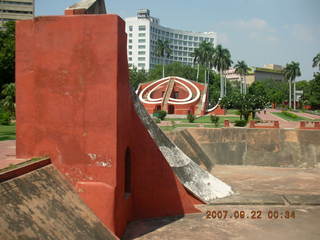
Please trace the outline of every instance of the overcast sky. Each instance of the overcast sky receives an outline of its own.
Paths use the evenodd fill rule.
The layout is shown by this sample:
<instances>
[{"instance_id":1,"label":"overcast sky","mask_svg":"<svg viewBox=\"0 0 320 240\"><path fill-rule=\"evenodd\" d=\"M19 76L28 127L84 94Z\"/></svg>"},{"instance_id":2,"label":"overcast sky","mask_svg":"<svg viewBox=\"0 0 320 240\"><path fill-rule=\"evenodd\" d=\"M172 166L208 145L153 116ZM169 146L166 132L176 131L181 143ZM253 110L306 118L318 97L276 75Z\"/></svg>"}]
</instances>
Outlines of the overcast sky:
<instances>
[{"instance_id":1,"label":"overcast sky","mask_svg":"<svg viewBox=\"0 0 320 240\"><path fill-rule=\"evenodd\" d=\"M300 80L307 79L311 79L315 70L312 67L312 60L315 55L320 52L320 0L198 0L111 0L106 2L108 13L118 14L123 18L136 15L137 10L141 8L150 8L152 16L160 18L161 25L172 28L184 30L197 31L215 31L218 35L218 42L231 51L233 61L242 60L246 61L249 66L262 66L269 63L284 65L291 61L298 61L301 66L302 76ZM36 0L36 15L62 15L65 8L79 1L75 0Z\"/></svg>"}]
</instances>

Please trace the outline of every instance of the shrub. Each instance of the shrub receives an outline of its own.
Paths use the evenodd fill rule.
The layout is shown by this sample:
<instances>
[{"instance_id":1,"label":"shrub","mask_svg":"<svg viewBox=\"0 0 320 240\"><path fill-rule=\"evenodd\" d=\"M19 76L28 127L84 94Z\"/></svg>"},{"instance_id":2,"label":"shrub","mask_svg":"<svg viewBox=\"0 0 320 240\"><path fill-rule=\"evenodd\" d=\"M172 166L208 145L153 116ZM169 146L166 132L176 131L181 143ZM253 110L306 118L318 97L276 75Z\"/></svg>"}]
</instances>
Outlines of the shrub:
<instances>
[{"instance_id":1,"label":"shrub","mask_svg":"<svg viewBox=\"0 0 320 240\"><path fill-rule=\"evenodd\" d=\"M220 119L219 116L214 115L210 115L210 120L213 124L214 123L215 126L218 126L219 120Z\"/></svg>"},{"instance_id":2,"label":"shrub","mask_svg":"<svg viewBox=\"0 0 320 240\"><path fill-rule=\"evenodd\" d=\"M164 120L167 114L167 112L162 110L160 110L156 111L154 114L153 112L153 116L161 120Z\"/></svg>"},{"instance_id":3,"label":"shrub","mask_svg":"<svg viewBox=\"0 0 320 240\"><path fill-rule=\"evenodd\" d=\"M0 124L3 125L10 125L11 120L10 118L10 114L7 112L3 112L1 113L0 114Z\"/></svg>"},{"instance_id":4,"label":"shrub","mask_svg":"<svg viewBox=\"0 0 320 240\"><path fill-rule=\"evenodd\" d=\"M241 127L245 127L247 125L247 121L245 120L236 120L235 122L235 126Z\"/></svg>"},{"instance_id":5,"label":"shrub","mask_svg":"<svg viewBox=\"0 0 320 240\"><path fill-rule=\"evenodd\" d=\"M157 124L161 123L161 120L158 118L153 118L154 122Z\"/></svg>"},{"instance_id":6,"label":"shrub","mask_svg":"<svg viewBox=\"0 0 320 240\"><path fill-rule=\"evenodd\" d=\"M191 114L188 114L187 117L188 122L193 123L195 119L195 116Z\"/></svg>"},{"instance_id":7,"label":"shrub","mask_svg":"<svg viewBox=\"0 0 320 240\"><path fill-rule=\"evenodd\" d=\"M283 114L288 117L296 119L297 118L299 117L295 114L287 111L282 111L282 115Z\"/></svg>"}]
</instances>

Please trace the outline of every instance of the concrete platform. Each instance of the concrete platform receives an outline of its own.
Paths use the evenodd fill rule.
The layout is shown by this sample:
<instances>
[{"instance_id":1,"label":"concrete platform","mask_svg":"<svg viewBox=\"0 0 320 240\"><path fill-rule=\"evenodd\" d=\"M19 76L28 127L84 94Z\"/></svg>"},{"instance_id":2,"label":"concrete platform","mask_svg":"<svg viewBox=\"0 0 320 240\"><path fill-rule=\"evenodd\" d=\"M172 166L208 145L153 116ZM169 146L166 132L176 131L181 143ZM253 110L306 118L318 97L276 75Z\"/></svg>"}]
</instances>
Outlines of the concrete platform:
<instances>
[{"instance_id":1,"label":"concrete platform","mask_svg":"<svg viewBox=\"0 0 320 240\"><path fill-rule=\"evenodd\" d=\"M227 198L215 200L215 205L197 205L202 213L184 216L170 217L158 219L151 219L133 222L129 224L123 239L148 239L175 240L179 239L190 240L198 239L205 240L230 240L234 239L239 240L271 240L299 240L303 239L314 240L318 240L320 235L319 221L320 215L320 206L318 206L320 198L320 169L282 168L247 166L230 166L216 165L212 171L218 177L232 186L236 194ZM227 211L226 218L207 219L208 213L213 213ZM253 214L257 215L258 211L261 212L260 218L253 219ZM243 210L244 217L234 218ZM286 214L289 214L290 218L286 218Z\"/></svg>"},{"instance_id":2,"label":"concrete platform","mask_svg":"<svg viewBox=\"0 0 320 240\"><path fill-rule=\"evenodd\" d=\"M320 211L320 207L293 207L245 206L247 207L206 206L203 210L203 214L195 214L182 217L175 217L159 219L153 219L133 222L129 224L127 231L123 239L174 240L180 239L187 240L199 239L204 240L258 240L299 240L303 239L314 240L318 240L320 235L319 221ZM233 213L236 211L243 211L251 218L251 211L262 211L261 219L241 218L236 219L232 218L220 219L207 219L206 211L228 211L228 213ZM268 219L268 211L276 211L283 216L286 211L295 212L295 218L286 219L284 217L276 219Z\"/></svg>"}]
</instances>

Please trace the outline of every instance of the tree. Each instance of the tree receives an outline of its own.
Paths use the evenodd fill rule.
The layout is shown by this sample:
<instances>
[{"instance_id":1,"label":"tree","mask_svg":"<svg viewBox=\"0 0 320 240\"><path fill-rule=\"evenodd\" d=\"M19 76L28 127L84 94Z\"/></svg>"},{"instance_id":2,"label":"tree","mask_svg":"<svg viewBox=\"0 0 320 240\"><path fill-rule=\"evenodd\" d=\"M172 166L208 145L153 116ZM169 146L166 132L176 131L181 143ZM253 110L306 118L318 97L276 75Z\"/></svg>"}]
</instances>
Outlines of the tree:
<instances>
[{"instance_id":1,"label":"tree","mask_svg":"<svg viewBox=\"0 0 320 240\"><path fill-rule=\"evenodd\" d=\"M212 57L214 53L214 48L212 44L209 42L203 41L199 44L199 48L196 48L192 54L193 58L194 56L194 62L195 60L198 64L198 70L200 65L204 67L205 74L204 77L204 82L206 85L209 77L209 72L212 67Z\"/></svg>"},{"instance_id":2,"label":"tree","mask_svg":"<svg viewBox=\"0 0 320 240\"><path fill-rule=\"evenodd\" d=\"M200 68L201 56L201 52L199 48L195 48L193 53L190 55L194 58L193 61L194 64L197 64L197 73L196 80L199 81L199 74Z\"/></svg>"},{"instance_id":3,"label":"tree","mask_svg":"<svg viewBox=\"0 0 320 240\"><path fill-rule=\"evenodd\" d=\"M311 105L312 108L315 109L319 109L320 107L320 73L315 73L314 75L314 79L303 84L303 93L302 100L304 104Z\"/></svg>"},{"instance_id":4,"label":"tree","mask_svg":"<svg viewBox=\"0 0 320 240\"><path fill-rule=\"evenodd\" d=\"M148 76L147 72L143 69L142 70L138 70L137 67L133 66L130 70L129 68L129 81L133 89L137 89L138 85L141 83L148 81Z\"/></svg>"},{"instance_id":5,"label":"tree","mask_svg":"<svg viewBox=\"0 0 320 240\"><path fill-rule=\"evenodd\" d=\"M4 84L13 83L15 80L15 23L11 21L4 23L4 31L0 31L0 89Z\"/></svg>"},{"instance_id":6,"label":"tree","mask_svg":"<svg viewBox=\"0 0 320 240\"><path fill-rule=\"evenodd\" d=\"M285 78L289 81L289 108L291 108L291 98L292 96L291 91L292 91L291 87L292 81L294 85L294 109L296 109L296 83L295 81L296 77L301 76L301 73L299 63L297 62L292 61L292 62L288 64L287 63L285 68L284 71L283 69Z\"/></svg>"},{"instance_id":7,"label":"tree","mask_svg":"<svg viewBox=\"0 0 320 240\"><path fill-rule=\"evenodd\" d=\"M262 96L267 97L266 86L266 84L264 82L260 81L254 81L256 82L252 82L254 83L249 87L248 92L250 94L258 96Z\"/></svg>"},{"instance_id":8,"label":"tree","mask_svg":"<svg viewBox=\"0 0 320 240\"><path fill-rule=\"evenodd\" d=\"M204 66L205 70L205 84L207 84L208 78L208 72L211 68L212 64L212 59L214 52L214 48L212 44L210 42L202 41L199 46L200 54L200 63Z\"/></svg>"},{"instance_id":9,"label":"tree","mask_svg":"<svg viewBox=\"0 0 320 240\"><path fill-rule=\"evenodd\" d=\"M265 79L267 80L259 81L255 81L248 89L248 93L254 95L259 96L263 96L275 106L282 103L287 99L288 93L288 86L285 82L269 79Z\"/></svg>"},{"instance_id":10,"label":"tree","mask_svg":"<svg viewBox=\"0 0 320 240\"><path fill-rule=\"evenodd\" d=\"M318 53L313 59L313 63L312 67L315 67L313 68L318 67L319 67L319 71L320 69L320 53Z\"/></svg>"},{"instance_id":11,"label":"tree","mask_svg":"<svg viewBox=\"0 0 320 240\"><path fill-rule=\"evenodd\" d=\"M245 62L243 61L238 61L236 65L234 66L235 68L235 72L239 74L241 79L241 84L243 80L243 94L246 94L247 90L246 92L247 85L246 84L246 80L245 76L246 76L249 70L249 68Z\"/></svg>"},{"instance_id":12,"label":"tree","mask_svg":"<svg viewBox=\"0 0 320 240\"><path fill-rule=\"evenodd\" d=\"M169 41L167 40L163 41L159 39L158 39L156 44L156 48L155 50L156 56L161 57L162 59L163 64L162 77L163 78L165 77L164 64L164 62L165 58L169 58L171 54L172 51L169 46Z\"/></svg>"},{"instance_id":13,"label":"tree","mask_svg":"<svg viewBox=\"0 0 320 240\"><path fill-rule=\"evenodd\" d=\"M227 70L232 64L231 55L228 49L223 48L220 44L215 48L214 53L212 60L212 63L215 68L219 71L220 75L220 98L223 98L225 95L225 84L223 80L223 71Z\"/></svg>"},{"instance_id":14,"label":"tree","mask_svg":"<svg viewBox=\"0 0 320 240\"><path fill-rule=\"evenodd\" d=\"M4 110L8 112L10 114L11 118L15 118L15 83L8 83L10 84L5 84L3 87L3 91L2 89L1 94L4 98L1 100L1 104Z\"/></svg>"},{"instance_id":15,"label":"tree","mask_svg":"<svg viewBox=\"0 0 320 240\"><path fill-rule=\"evenodd\" d=\"M242 120L243 116L247 122L251 113L254 120L256 112L266 107L269 103L268 99L266 97L262 96L258 96L251 94L242 94L237 93L227 96L222 99L221 104L223 108L234 108L240 111L240 119Z\"/></svg>"}]
</instances>

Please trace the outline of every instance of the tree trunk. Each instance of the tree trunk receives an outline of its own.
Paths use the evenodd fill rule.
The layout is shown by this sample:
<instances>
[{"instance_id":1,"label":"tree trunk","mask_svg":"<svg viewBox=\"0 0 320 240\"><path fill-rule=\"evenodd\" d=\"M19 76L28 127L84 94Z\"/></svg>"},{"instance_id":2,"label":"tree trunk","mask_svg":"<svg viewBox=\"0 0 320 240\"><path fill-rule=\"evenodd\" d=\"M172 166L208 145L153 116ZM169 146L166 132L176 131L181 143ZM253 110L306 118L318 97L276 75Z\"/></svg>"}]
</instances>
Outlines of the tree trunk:
<instances>
[{"instance_id":1,"label":"tree trunk","mask_svg":"<svg viewBox=\"0 0 320 240\"><path fill-rule=\"evenodd\" d=\"M196 78L198 83L199 79L199 72L200 68L198 63L197 72L197 77Z\"/></svg>"},{"instance_id":2,"label":"tree trunk","mask_svg":"<svg viewBox=\"0 0 320 240\"><path fill-rule=\"evenodd\" d=\"M226 97L227 91L227 80L225 75L223 75L224 83L224 94Z\"/></svg>"},{"instance_id":3,"label":"tree trunk","mask_svg":"<svg viewBox=\"0 0 320 240\"><path fill-rule=\"evenodd\" d=\"M243 77L244 82L243 80L244 84L244 94L248 93L247 92L246 78L245 74Z\"/></svg>"},{"instance_id":4,"label":"tree trunk","mask_svg":"<svg viewBox=\"0 0 320 240\"><path fill-rule=\"evenodd\" d=\"M241 75L239 80L240 86L240 93L243 94L243 87Z\"/></svg>"},{"instance_id":5,"label":"tree trunk","mask_svg":"<svg viewBox=\"0 0 320 240\"><path fill-rule=\"evenodd\" d=\"M291 92L292 88L291 90L291 80L289 80L289 109L291 109L291 102L292 104L291 99L292 95Z\"/></svg>"},{"instance_id":6,"label":"tree trunk","mask_svg":"<svg viewBox=\"0 0 320 240\"><path fill-rule=\"evenodd\" d=\"M205 71L204 82L206 86L207 73L207 70L205 68Z\"/></svg>"},{"instance_id":7,"label":"tree trunk","mask_svg":"<svg viewBox=\"0 0 320 240\"><path fill-rule=\"evenodd\" d=\"M293 107L294 105L294 110L296 110L296 83L294 79L293 85L294 91L293 89L294 98L294 102Z\"/></svg>"},{"instance_id":8,"label":"tree trunk","mask_svg":"<svg viewBox=\"0 0 320 240\"><path fill-rule=\"evenodd\" d=\"M222 71L220 69L219 73L220 71L220 98L222 99L224 95L224 90L223 92L224 88L223 90L224 86L222 75Z\"/></svg>"},{"instance_id":9,"label":"tree trunk","mask_svg":"<svg viewBox=\"0 0 320 240\"><path fill-rule=\"evenodd\" d=\"M162 60L163 64L163 69L162 73L162 77L163 79L165 75L164 64L164 56Z\"/></svg>"}]
</instances>

